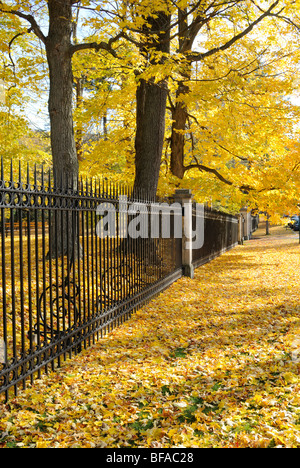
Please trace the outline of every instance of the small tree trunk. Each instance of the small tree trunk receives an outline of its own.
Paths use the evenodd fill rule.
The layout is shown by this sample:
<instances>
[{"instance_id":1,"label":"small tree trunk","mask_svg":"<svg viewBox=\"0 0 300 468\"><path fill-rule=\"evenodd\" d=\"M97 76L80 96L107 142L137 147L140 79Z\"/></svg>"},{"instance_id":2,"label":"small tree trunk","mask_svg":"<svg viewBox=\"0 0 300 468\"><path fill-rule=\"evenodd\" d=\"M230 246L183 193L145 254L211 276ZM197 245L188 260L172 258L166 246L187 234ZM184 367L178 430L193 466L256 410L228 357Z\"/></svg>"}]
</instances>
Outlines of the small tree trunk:
<instances>
[{"instance_id":1,"label":"small tree trunk","mask_svg":"<svg viewBox=\"0 0 300 468\"><path fill-rule=\"evenodd\" d=\"M176 93L176 103L172 110L172 122L171 149L170 168L172 174L180 179L183 179L185 172L184 158L185 154L185 136L188 119L188 110L184 101L185 97L190 91L189 87L186 83L190 80L192 72L191 64L186 64L185 68L181 70L182 77L186 82L182 81L178 81L178 87ZM180 23L180 38L186 31L186 21L184 18ZM179 43L180 49L183 47L180 39ZM178 17L182 17L181 13Z\"/></svg>"},{"instance_id":2,"label":"small tree trunk","mask_svg":"<svg viewBox=\"0 0 300 468\"><path fill-rule=\"evenodd\" d=\"M103 117L103 127L104 141L108 141L108 132L107 119L108 121L107 117L107 113L106 111Z\"/></svg>"},{"instance_id":3,"label":"small tree trunk","mask_svg":"<svg viewBox=\"0 0 300 468\"><path fill-rule=\"evenodd\" d=\"M266 234L267 236L270 235L270 225L269 218L270 220L270 215L266 214Z\"/></svg>"},{"instance_id":4,"label":"small tree trunk","mask_svg":"<svg viewBox=\"0 0 300 468\"><path fill-rule=\"evenodd\" d=\"M172 110L172 119L171 150L170 168L172 174L180 179L183 179L185 171L184 164L185 135L187 121L188 119L188 114L186 106L182 101L182 97L188 92L188 87L181 82L178 87L176 95L176 102L174 107Z\"/></svg>"}]
</instances>

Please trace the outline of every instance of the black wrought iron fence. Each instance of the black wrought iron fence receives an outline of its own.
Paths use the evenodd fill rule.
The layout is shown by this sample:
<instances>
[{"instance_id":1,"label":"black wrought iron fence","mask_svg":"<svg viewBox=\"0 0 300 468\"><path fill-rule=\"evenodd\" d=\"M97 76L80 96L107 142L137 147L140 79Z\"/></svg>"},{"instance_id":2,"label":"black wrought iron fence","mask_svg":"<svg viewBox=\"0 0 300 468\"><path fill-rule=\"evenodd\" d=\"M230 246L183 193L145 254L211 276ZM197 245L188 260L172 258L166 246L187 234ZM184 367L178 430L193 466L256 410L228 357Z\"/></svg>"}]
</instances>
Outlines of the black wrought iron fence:
<instances>
[{"instance_id":1,"label":"black wrought iron fence","mask_svg":"<svg viewBox=\"0 0 300 468\"><path fill-rule=\"evenodd\" d=\"M201 248L193 250L193 266L196 268L212 260L223 253L235 247L238 243L238 218L234 216L213 210L207 207L204 208L204 212L200 214L196 212L195 205L193 208L193 228L196 224L197 216L203 217L204 227L204 242ZM198 221L198 225L202 224Z\"/></svg>"},{"instance_id":2,"label":"black wrought iron fence","mask_svg":"<svg viewBox=\"0 0 300 468\"><path fill-rule=\"evenodd\" d=\"M106 333L129 318L135 310L182 276L182 251L185 247L177 228L182 226L182 210L174 207L169 210L138 195L133 196L128 187L101 181L55 181L50 173L27 170L26 177L21 176L21 167L16 181L13 177L13 171L5 177L2 160L0 174L0 391L7 400L10 391L25 387L27 382L60 365L62 360L75 354L94 343ZM203 248L193 251L193 263L197 266L236 245L237 218L206 210L203 216L205 238Z\"/></svg>"},{"instance_id":3,"label":"black wrought iron fence","mask_svg":"<svg viewBox=\"0 0 300 468\"><path fill-rule=\"evenodd\" d=\"M128 213L123 209L134 202L128 188L106 182L79 181L75 184L55 184L50 173L46 175L42 173L39 181L36 169L32 176L28 171L25 182L20 175L17 181L13 181L13 174L5 178L2 164L0 183L0 231L1 247L0 280L0 393L7 393L12 386L16 393L20 383L24 388L28 377L40 376L42 369L53 369L66 357L76 353L93 343L102 335L127 319L133 311L182 275L181 265L176 262L176 239L151 238L130 237L127 231L134 212ZM99 211L99 205L114 213L114 231L105 236L101 231L107 228ZM151 201L144 200L143 206L147 209Z\"/></svg>"}]
</instances>

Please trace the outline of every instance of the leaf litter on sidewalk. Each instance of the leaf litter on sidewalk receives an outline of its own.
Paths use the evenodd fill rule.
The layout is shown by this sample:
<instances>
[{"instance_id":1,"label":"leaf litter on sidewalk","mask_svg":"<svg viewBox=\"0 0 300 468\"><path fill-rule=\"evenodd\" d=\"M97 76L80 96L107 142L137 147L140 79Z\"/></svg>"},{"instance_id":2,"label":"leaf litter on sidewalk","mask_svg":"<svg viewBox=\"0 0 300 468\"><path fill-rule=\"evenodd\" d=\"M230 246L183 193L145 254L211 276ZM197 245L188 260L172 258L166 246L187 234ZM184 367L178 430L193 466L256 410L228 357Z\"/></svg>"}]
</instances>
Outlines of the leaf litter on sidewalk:
<instances>
[{"instance_id":1,"label":"leaf litter on sidewalk","mask_svg":"<svg viewBox=\"0 0 300 468\"><path fill-rule=\"evenodd\" d=\"M132 319L53 373L45 376L9 403L0 405L0 447L35 447L39 448L56 447L156 447L300 447L300 248L295 235L250 241L197 270L195 279L182 278L135 314Z\"/></svg>"}]
</instances>

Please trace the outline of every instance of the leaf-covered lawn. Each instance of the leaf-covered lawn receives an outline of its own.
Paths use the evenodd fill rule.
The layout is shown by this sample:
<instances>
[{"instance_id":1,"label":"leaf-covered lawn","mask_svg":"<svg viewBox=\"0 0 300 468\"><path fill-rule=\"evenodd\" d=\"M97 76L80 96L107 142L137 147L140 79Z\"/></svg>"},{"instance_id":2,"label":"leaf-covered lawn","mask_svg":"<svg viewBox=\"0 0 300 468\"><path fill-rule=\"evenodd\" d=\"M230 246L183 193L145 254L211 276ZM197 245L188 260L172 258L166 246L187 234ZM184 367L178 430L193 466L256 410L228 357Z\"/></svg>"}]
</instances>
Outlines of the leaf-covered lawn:
<instances>
[{"instance_id":1,"label":"leaf-covered lawn","mask_svg":"<svg viewBox=\"0 0 300 468\"><path fill-rule=\"evenodd\" d=\"M286 236L250 241L209 264L197 270L195 280L183 278L141 310L128 322L72 361L65 363L62 369L36 382L34 386L6 405L0 406L0 447L191 447L300 447L300 248L296 234L290 233ZM277 233L284 234L283 227Z\"/></svg>"}]
</instances>

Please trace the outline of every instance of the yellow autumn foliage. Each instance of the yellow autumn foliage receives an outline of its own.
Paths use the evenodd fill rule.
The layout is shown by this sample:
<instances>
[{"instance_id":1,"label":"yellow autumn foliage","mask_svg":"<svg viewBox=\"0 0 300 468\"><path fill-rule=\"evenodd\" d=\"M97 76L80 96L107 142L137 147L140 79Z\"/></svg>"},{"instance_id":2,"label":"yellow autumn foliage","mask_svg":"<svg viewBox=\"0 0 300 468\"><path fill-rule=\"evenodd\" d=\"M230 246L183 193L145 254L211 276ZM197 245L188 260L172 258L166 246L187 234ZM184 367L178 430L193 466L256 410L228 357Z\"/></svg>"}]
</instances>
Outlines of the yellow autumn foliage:
<instances>
[{"instance_id":1,"label":"yellow autumn foliage","mask_svg":"<svg viewBox=\"0 0 300 468\"><path fill-rule=\"evenodd\" d=\"M272 215L294 212L299 201L299 54L299 1L229 2L214 3L180 0L175 2L158 0L138 1L94 2L83 0L74 4L73 42L106 43L122 31L122 36L114 45L114 56L104 50L98 51L88 49L77 52L73 58L74 92L74 121L76 142L80 148L80 174L133 183L135 172L136 91L140 79L153 80L156 84L165 78L169 89L166 125L159 184L159 195L169 195L179 186L191 188L198 201L212 203L235 213L244 205L267 212ZM33 33L28 34L28 24L22 18L7 13L8 9L21 10L25 16L30 13L40 25L47 25L47 3L42 0L14 2L1 2L0 25L0 79L4 82L7 101L0 109L0 151L7 161L12 157L48 164L51 156L48 148L41 144L35 145L29 108L47 108L48 74L45 51ZM179 101L187 107L188 121L182 132L185 138L184 166L189 168L181 181L171 174L170 159L170 143L172 128L172 109ZM170 52L159 52L148 46L145 31L150 17L162 11L171 15L170 39ZM233 40L270 8L272 13L238 40ZM183 32L178 32L180 12L187 16L187 29ZM189 47L182 44L181 34L189 34L191 38L195 29L195 36ZM82 86L80 101L76 96L76 87L80 81ZM187 86L187 93L177 94L180 84ZM210 168L210 173L198 169L195 165ZM228 183L222 182L215 174L221 175ZM159 33L151 38L158 41Z\"/></svg>"},{"instance_id":2,"label":"yellow autumn foliage","mask_svg":"<svg viewBox=\"0 0 300 468\"><path fill-rule=\"evenodd\" d=\"M112 448L125 447L169 448L174 447L299 447L300 403L300 328L299 323L300 297L299 293L300 267L298 236L280 227L272 229L272 237L264 238L262 231L252 240L197 270L195 280L183 278L135 314L131 319L92 347L41 380L7 404L0 405L0 447L108 447Z\"/></svg>"}]
</instances>

